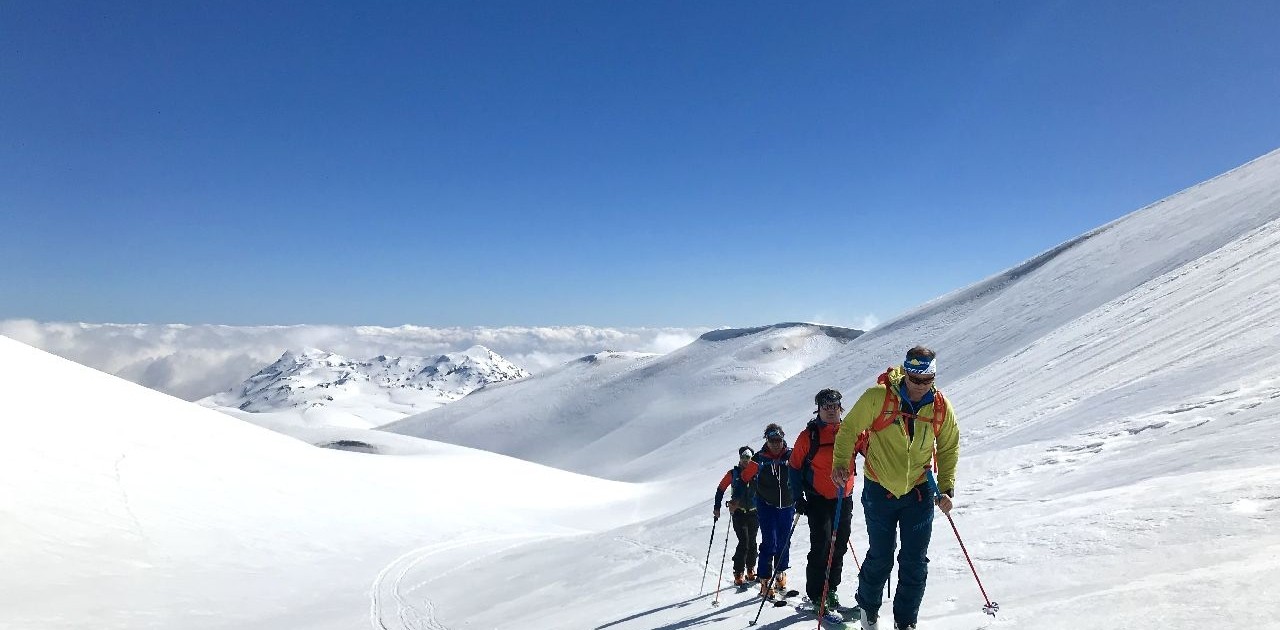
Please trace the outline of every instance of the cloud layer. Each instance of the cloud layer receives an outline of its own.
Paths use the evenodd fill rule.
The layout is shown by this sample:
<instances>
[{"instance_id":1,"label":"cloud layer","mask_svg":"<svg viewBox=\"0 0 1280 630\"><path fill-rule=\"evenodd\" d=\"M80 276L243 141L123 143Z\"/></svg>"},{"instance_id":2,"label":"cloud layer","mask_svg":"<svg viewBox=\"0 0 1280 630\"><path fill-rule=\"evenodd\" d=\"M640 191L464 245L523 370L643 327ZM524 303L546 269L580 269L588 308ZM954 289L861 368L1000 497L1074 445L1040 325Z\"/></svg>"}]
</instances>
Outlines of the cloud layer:
<instances>
[{"instance_id":1,"label":"cloud layer","mask_svg":"<svg viewBox=\"0 0 1280 630\"><path fill-rule=\"evenodd\" d=\"M533 373L588 354L605 350L665 353L690 343L708 328L603 328L586 326L471 328L394 327L297 325L293 326L255 326L50 323L27 320L0 320L0 334L71 360L189 401L230 389L288 350L316 348L360 359L381 355L429 356L463 350L475 344L484 345Z\"/></svg>"}]
</instances>

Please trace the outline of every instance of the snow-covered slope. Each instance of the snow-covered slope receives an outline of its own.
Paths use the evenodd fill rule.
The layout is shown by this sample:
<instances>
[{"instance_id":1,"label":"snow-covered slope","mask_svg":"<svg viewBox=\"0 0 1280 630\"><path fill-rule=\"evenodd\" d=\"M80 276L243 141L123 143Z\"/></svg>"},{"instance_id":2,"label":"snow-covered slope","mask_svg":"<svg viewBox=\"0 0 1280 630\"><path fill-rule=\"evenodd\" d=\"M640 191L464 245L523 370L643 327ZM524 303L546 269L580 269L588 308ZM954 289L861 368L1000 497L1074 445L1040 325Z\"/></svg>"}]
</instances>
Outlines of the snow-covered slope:
<instances>
[{"instance_id":1,"label":"snow-covered slope","mask_svg":"<svg viewBox=\"0 0 1280 630\"><path fill-rule=\"evenodd\" d=\"M197 401L207 406L225 411L238 410L237 417L274 428L290 425L372 427L450 403L485 385L527 377L528 373L485 347L475 346L465 351L432 357L379 356L368 360L354 360L316 349L286 353L232 390ZM271 414L259 422L255 414Z\"/></svg>"},{"instance_id":2,"label":"snow-covered slope","mask_svg":"<svg viewBox=\"0 0 1280 630\"><path fill-rule=\"evenodd\" d=\"M1266 299L1280 279L1271 275L1279 252L1270 247L1280 221L1280 150L1107 224L991 278L937 299L871 330L825 360L748 403L752 414L726 413L713 418L667 446L671 454L707 465L759 430L755 427L768 419L805 417L817 389L835 387L854 397L890 364L900 362L906 349L921 342L939 350L942 369L938 382L966 419L964 445L967 454L999 435L1022 432L1017 441L1039 437L1072 435L1086 425L1148 403L1145 398L1126 395L1132 380L1175 400L1231 387L1267 354L1247 350L1251 339L1265 347L1273 331L1248 325L1260 314L1268 316L1272 305ZM1195 370L1193 394L1171 368ZM1238 358L1220 354L1226 348L1242 353ZM643 474L664 475L661 469L643 468ZM1188 364L1207 363L1202 372ZM1223 370L1221 361L1239 363Z\"/></svg>"},{"instance_id":3,"label":"snow-covered slope","mask_svg":"<svg viewBox=\"0 0 1280 630\"><path fill-rule=\"evenodd\" d=\"M645 500L643 487L597 480L479 451L418 440L421 457L388 458L320 449L92 370L0 337L0 420L5 438L0 445L0 592L6 593L0 627L17 629L258 628L325 628L392 627L408 618L390 598L370 598L400 588L401 570L432 557L457 561L448 550L474 542L473 556L499 552L518 542L588 531L635 518ZM501 503L479 488L503 487ZM543 496L545 487L563 492L550 504Z\"/></svg>"},{"instance_id":4,"label":"snow-covered slope","mask_svg":"<svg viewBox=\"0 0 1280 630\"><path fill-rule=\"evenodd\" d=\"M1273 461L1280 410L1280 221L1280 153L1275 153L1109 224L982 283L941 298L809 361L795 361L771 384L750 361L758 383L727 396L741 352L761 360L761 346L787 328L698 342L667 357L603 357L599 379L580 366L565 366L560 388L535 386L537 377L493 386L414 421L492 399L495 410L475 409L479 438L535 459L558 459L645 484L596 481L473 450L388 435L407 452L422 443L423 457L381 457L317 449L0 340L0 418L7 436L0 457L0 592L6 593L0 628L430 628L582 628L607 629L746 628L758 609L750 595L724 591L711 607L726 524L711 532L710 497L739 444L756 441L765 422L780 421L795 435L809 414L816 389L835 385L852 397L909 346L924 342L940 351L940 383L959 413L963 438L955 521L990 596L1002 605L998 620L983 618L981 597L946 519L936 521L921 629L1019 628L1023 630L1265 628L1280 627L1280 464ZM789 610L767 608L756 628L814 628ZM800 587L808 532L803 518L793 541L793 582ZM669 385L650 409L636 391ZM846 560L842 598L849 600L856 569ZM713 544L705 594L698 594L710 537ZM860 516L855 516L854 544L865 549ZM559 439L583 440L566 452Z\"/></svg>"},{"instance_id":5,"label":"snow-covered slope","mask_svg":"<svg viewBox=\"0 0 1280 630\"><path fill-rule=\"evenodd\" d=\"M856 330L820 325L791 323L745 329L710 331L688 346L663 356L605 353L590 356L519 382L489 388L454 404L390 424L384 430L481 448L588 474L611 476L628 462L654 453L690 427L733 408L831 355L862 333Z\"/></svg>"},{"instance_id":6,"label":"snow-covered slope","mask_svg":"<svg viewBox=\"0 0 1280 630\"><path fill-rule=\"evenodd\" d=\"M922 627L941 630L999 627L1047 630L1099 627L1134 629L1280 628L1280 560L1280 467L1271 455L1280 436L1280 373L1273 364L1280 347L1280 221L1280 153L1273 153L1084 235L982 283L939 298L854 340L823 362L695 426L651 455L622 465L620 477L671 480L661 487L682 511L582 541L538 545L545 558L568 555L570 546L596 550L571 566L575 574L599 577L598 586L562 599L563 606L595 628L745 627L757 608L746 596L730 593L717 609L697 595L710 524L708 504L717 479L732 463L735 446L755 441L763 424L781 419L793 435L804 425L815 390L834 385L854 397L911 345L925 343L940 351L940 383L960 413L963 439L956 522L991 597L1003 605L997 622L983 621L981 595L945 519L935 525L929 590L922 611ZM441 620L500 626L503 615L521 614L530 626L556 627L563 614L515 604ZM807 627L812 623L770 608L763 619L769 628ZM541 561L529 553L507 571L533 570ZM792 558L802 557L808 536L802 519ZM856 571L849 565L841 592L847 600ZM456 596L460 588L440 583L434 592ZM514 587L497 591L496 599L520 598ZM555 453L556 446L538 442L527 449ZM499 567L480 562L477 573ZM601 455L627 452L601 447Z\"/></svg>"}]
</instances>

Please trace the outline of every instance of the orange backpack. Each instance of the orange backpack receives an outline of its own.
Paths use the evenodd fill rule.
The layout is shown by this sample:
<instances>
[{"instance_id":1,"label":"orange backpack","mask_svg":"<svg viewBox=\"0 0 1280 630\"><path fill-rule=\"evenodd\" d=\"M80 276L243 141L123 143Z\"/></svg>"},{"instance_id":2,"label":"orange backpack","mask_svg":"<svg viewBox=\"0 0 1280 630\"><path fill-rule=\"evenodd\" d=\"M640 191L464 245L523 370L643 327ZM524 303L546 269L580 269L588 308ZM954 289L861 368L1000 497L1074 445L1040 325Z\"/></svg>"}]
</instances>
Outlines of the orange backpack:
<instances>
[{"instance_id":1,"label":"orange backpack","mask_svg":"<svg viewBox=\"0 0 1280 630\"><path fill-rule=\"evenodd\" d=\"M871 433L880 431L894 424L899 417L913 421L919 419L916 414L902 412L899 397L890 391L891 387L890 375L897 367L891 366L877 378L877 383L885 386L886 390L884 402L879 414L873 422L871 427L858 435L856 442L856 452L866 457ZM946 421L947 403L941 392L934 389L933 416L930 420L933 428L935 441L940 432L941 426Z\"/></svg>"}]
</instances>

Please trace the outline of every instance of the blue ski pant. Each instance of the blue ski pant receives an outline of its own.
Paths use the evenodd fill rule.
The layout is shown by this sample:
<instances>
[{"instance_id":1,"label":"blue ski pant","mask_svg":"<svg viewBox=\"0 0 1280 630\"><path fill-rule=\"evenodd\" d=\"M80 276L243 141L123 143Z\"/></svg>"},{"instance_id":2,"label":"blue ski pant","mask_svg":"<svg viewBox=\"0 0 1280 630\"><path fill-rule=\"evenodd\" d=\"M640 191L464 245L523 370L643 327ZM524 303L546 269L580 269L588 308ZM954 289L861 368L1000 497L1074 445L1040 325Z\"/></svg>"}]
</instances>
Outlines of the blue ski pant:
<instances>
[{"instance_id":1,"label":"blue ski pant","mask_svg":"<svg viewBox=\"0 0 1280 630\"><path fill-rule=\"evenodd\" d=\"M926 484L921 484L901 497L895 498L877 483L866 479L861 498L869 541L869 546L859 574L859 583L856 597L857 605L871 616L878 617L885 585L892 571L894 550L900 537L901 547L897 554L898 570L898 581L893 603L894 623L900 625L916 623L926 585L928 560L927 551L931 536L935 505L932 492Z\"/></svg>"},{"instance_id":2,"label":"blue ski pant","mask_svg":"<svg viewBox=\"0 0 1280 630\"><path fill-rule=\"evenodd\" d=\"M761 578L773 577L775 566L778 572L786 571L789 567L789 546L788 542L795 512L794 506L782 508L774 507L757 497L756 502L761 538L759 550L757 574Z\"/></svg>"}]
</instances>

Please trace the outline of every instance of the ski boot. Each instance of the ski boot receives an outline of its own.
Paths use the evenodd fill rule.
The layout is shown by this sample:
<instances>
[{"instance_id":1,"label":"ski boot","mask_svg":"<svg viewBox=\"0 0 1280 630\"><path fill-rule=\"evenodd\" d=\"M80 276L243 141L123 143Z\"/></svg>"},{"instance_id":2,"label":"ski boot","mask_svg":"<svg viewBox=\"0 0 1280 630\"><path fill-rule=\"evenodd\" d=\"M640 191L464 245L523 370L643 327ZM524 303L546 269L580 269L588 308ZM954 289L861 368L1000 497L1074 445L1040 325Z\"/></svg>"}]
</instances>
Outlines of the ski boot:
<instances>
[{"instance_id":1,"label":"ski boot","mask_svg":"<svg viewBox=\"0 0 1280 630\"><path fill-rule=\"evenodd\" d=\"M773 599L774 591L770 586L771 578L765 577L760 577L759 580L761 597L765 599Z\"/></svg>"}]
</instances>

